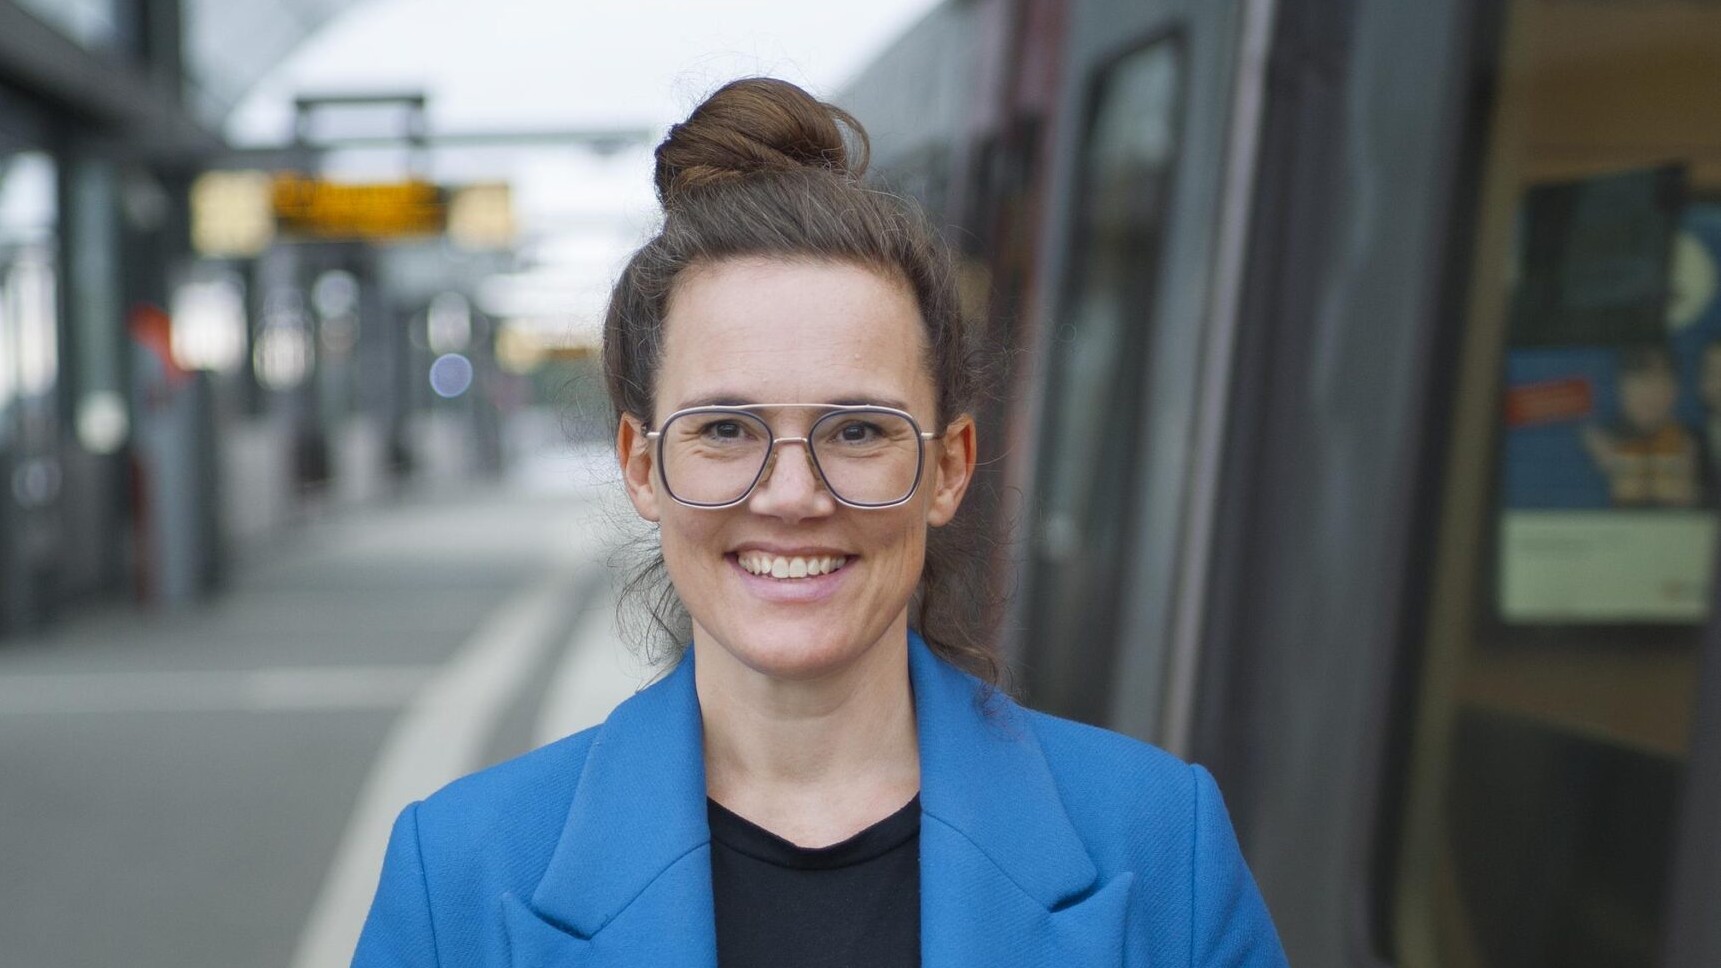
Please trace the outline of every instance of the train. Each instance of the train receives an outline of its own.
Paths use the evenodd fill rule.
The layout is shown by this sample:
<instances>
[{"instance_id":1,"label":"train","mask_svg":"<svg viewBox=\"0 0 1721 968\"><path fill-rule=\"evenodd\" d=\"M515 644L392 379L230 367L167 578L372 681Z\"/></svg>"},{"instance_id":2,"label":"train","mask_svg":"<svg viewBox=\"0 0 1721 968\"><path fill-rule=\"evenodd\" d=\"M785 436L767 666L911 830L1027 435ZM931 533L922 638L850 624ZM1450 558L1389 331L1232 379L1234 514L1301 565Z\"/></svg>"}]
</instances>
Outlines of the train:
<instances>
[{"instance_id":1,"label":"train","mask_svg":"<svg viewBox=\"0 0 1721 968\"><path fill-rule=\"evenodd\" d=\"M868 128L875 177L920 202L957 248L975 326L1012 361L1009 377L981 415L980 513L1010 539L991 566L1008 606L995 616L996 637L1029 704L1148 740L1212 768L1294 965L1425 968L1721 965L1721 619L1716 610L1717 499L1721 446L1721 6L1684 0L946 0L833 96Z\"/></svg>"}]
</instances>

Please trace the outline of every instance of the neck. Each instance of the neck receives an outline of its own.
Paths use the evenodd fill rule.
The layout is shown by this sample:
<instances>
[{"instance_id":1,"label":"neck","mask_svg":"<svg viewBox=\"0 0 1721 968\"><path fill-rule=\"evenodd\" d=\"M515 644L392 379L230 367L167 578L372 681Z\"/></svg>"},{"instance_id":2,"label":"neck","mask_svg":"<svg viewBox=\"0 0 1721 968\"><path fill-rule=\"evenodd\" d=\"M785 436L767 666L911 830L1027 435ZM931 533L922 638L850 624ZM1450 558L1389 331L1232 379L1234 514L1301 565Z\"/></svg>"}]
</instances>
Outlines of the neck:
<instances>
[{"instance_id":1,"label":"neck","mask_svg":"<svg viewBox=\"0 0 1721 968\"><path fill-rule=\"evenodd\" d=\"M727 808L800 845L819 846L840 841L900 808L919 790L919 755L907 659L906 616L851 664L813 679L778 679L743 664L720 645L695 633L696 685L701 707L708 795Z\"/></svg>"}]
</instances>

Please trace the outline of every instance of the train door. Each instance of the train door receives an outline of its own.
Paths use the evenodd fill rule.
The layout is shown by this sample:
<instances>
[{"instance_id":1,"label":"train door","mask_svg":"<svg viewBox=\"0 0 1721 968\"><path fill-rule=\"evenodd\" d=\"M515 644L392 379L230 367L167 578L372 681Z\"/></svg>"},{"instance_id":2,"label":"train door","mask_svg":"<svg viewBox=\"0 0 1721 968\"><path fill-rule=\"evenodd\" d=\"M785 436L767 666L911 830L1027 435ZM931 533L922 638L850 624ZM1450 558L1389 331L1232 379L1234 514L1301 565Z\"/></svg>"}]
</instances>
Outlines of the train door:
<instances>
[{"instance_id":1,"label":"train door","mask_svg":"<svg viewBox=\"0 0 1721 968\"><path fill-rule=\"evenodd\" d=\"M1414 724L1390 915L1393 957L1403 968L1668 968L1721 963L1717 884L1717 716L1697 698L1721 662L1716 566L1721 515L1721 218L1721 7L1703 0L1511 0L1505 7L1474 231L1454 422Z\"/></svg>"},{"instance_id":2,"label":"train door","mask_svg":"<svg viewBox=\"0 0 1721 968\"><path fill-rule=\"evenodd\" d=\"M21 117L7 114L0 102L0 631L34 623L48 603L52 570L54 511L60 483L58 410L59 330L57 303L57 165Z\"/></svg>"},{"instance_id":3,"label":"train door","mask_svg":"<svg viewBox=\"0 0 1721 968\"><path fill-rule=\"evenodd\" d=\"M1054 143L1052 211L1064 213L1064 224L1049 225L1042 264L1047 278L1044 337L1037 349L1043 370L1025 572L1014 652L1034 706L1157 739L1168 640L1203 364L1228 117L1239 30L1240 2L1081 0L1070 8L1063 91Z\"/></svg>"}]
</instances>

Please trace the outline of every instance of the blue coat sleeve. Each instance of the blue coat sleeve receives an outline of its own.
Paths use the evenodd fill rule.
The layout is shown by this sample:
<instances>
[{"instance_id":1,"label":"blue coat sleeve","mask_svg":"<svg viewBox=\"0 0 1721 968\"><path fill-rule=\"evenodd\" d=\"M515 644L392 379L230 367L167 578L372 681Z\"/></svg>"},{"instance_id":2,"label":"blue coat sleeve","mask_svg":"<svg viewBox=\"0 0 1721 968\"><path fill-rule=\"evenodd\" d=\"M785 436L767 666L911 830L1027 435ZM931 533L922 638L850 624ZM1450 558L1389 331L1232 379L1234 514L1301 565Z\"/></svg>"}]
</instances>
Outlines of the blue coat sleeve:
<instances>
[{"instance_id":1,"label":"blue coat sleeve","mask_svg":"<svg viewBox=\"0 0 1721 968\"><path fill-rule=\"evenodd\" d=\"M1193 939L1192 968L1286 968L1286 959L1262 897L1246 865L1217 786L1210 773L1195 765L1195 832L1193 878Z\"/></svg>"},{"instance_id":2,"label":"blue coat sleeve","mask_svg":"<svg viewBox=\"0 0 1721 968\"><path fill-rule=\"evenodd\" d=\"M355 968L423 968L438 964L428 891L420 849L417 819L418 803L414 803L401 812L395 823L386 852L378 889L360 937L352 963Z\"/></svg>"}]
</instances>

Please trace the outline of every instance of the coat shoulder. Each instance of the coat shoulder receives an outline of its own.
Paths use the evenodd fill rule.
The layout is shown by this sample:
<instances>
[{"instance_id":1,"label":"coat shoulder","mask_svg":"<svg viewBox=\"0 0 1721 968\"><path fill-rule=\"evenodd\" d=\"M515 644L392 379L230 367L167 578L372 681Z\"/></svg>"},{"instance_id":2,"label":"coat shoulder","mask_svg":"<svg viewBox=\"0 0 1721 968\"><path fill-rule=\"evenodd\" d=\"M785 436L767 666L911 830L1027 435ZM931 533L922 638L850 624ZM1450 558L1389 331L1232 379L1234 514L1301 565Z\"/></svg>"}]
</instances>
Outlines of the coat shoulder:
<instances>
[{"instance_id":1,"label":"coat shoulder","mask_svg":"<svg viewBox=\"0 0 1721 968\"><path fill-rule=\"evenodd\" d=\"M377 894L353 964L492 964L486 953L505 950L500 906L506 895L528 895L549 866L596 735L596 729L579 733L455 781L404 810L394 827Z\"/></svg>"},{"instance_id":2,"label":"coat shoulder","mask_svg":"<svg viewBox=\"0 0 1721 968\"><path fill-rule=\"evenodd\" d=\"M1265 904L1244 859L1218 787L1206 769L1187 763L1156 747L1110 731L1038 713L1028 714L1067 814L1103 875L1131 871L1140 887L1130 930L1147 950L1188 952L1188 964L1286 968L1285 957ZM1180 953L1170 960L1184 963Z\"/></svg>"},{"instance_id":3,"label":"coat shoulder","mask_svg":"<svg viewBox=\"0 0 1721 968\"><path fill-rule=\"evenodd\" d=\"M1195 795L1195 777L1189 764L1159 747L1110 730L1032 710L1022 710L1061 786L1068 782L1078 785L1084 792L1164 800L1187 806Z\"/></svg>"},{"instance_id":4,"label":"coat shoulder","mask_svg":"<svg viewBox=\"0 0 1721 968\"><path fill-rule=\"evenodd\" d=\"M548 864L550 851L558 841L590 748L600 727L593 727L450 783L417 805L417 821L420 845L426 867L501 878L511 888L523 885Z\"/></svg>"},{"instance_id":5,"label":"coat shoulder","mask_svg":"<svg viewBox=\"0 0 1721 968\"><path fill-rule=\"evenodd\" d=\"M1156 746L1105 729L1029 710L1025 717L1040 745L1069 817L1103 866L1138 868L1146 853L1163 862L1172 858L1165 853L1169 844L1189 844L1196 833L1199 770Z\"/></svg>"}]
</instances>

